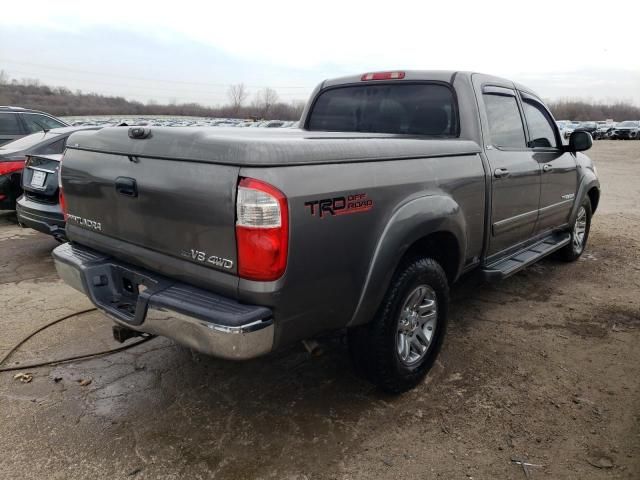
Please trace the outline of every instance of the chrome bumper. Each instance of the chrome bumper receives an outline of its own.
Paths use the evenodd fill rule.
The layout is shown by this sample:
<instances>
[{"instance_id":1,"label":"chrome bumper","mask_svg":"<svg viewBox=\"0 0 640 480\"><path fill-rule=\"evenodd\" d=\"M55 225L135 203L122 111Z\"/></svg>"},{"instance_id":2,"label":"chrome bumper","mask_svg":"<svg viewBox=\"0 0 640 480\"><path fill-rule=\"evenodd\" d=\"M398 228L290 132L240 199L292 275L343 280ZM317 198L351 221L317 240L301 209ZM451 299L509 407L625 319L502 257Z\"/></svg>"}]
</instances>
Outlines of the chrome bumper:
<instances>
[{"instance_id":1,"label":"chrome bumper","mask_svg":"<svg viewBox=\"0 0 640 480\"><path fill-rule=\"evenodd\" d=\"M88 296L94 304L117 323L133 330L168 337L186 346L203 353L221 358L237 360L250 359L270 352L273 348L274 334L274 324L271 310L265 307L246 305L210 292L186 285L121 262L84 247L66 243L53 250L53 256L58 274L68 284Z\"/></svg>"}]
</instances>

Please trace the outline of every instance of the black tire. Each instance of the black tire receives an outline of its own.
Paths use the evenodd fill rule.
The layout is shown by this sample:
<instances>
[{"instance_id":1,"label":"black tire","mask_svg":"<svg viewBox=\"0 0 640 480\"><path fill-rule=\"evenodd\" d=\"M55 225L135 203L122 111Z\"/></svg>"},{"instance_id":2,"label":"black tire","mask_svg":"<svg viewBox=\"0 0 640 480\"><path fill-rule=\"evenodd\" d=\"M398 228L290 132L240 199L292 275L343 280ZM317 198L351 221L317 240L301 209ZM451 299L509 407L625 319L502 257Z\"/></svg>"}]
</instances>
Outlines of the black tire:
<instances>
[{"instance_id":1,"label":"black tire","mask_svg":"<svg viewBox=\"0 0 640 480\"><path fill-rule=\"evenodd\" d=\"M589 198L585 198L578 210L578 214L571 229L571 239L570 243L558 251L558 255L561 260L568 262L576 261L582 254L586 247L589 235L592 215L592 208ZM585 224L583 239L578 247L576 239L578 225L578 221L580 216L580 210L584 207L586 224Z\"/></svg>"},{"instance_id":2,"label":"black tire","mask_svg":"<svg viewBox=\"0 0 640 480\"><path fill-rule=\"evenodd\" d=\"M357 371L385 391L392 393L402 393L414 387L422 381L432 366L442 345L446 331L448 315L449 291L447 278L443 269L435 260L428 258L414 258L404 262L394 276L377 314L369 324L352 329L348 332L349 350ZM435 295L436 320L432 335L423 357L410 365L405 364L401 359L398 351L399 329L401 314L412 292L424 285L428 286Z\"/></svg>"}]
</instances>

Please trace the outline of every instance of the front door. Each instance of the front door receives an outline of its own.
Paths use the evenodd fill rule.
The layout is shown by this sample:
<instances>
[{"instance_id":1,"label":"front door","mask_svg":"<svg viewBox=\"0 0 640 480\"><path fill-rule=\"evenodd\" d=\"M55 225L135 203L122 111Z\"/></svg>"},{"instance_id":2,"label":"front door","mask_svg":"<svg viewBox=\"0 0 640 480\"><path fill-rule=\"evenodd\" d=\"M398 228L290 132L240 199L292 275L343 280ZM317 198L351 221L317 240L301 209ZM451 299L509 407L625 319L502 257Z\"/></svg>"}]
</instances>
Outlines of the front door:
<instances>
[{"instance_id":1,"label":"front door","mask_svg":"<svg viewBox=\"0 0 640 480\"><path fill-rule=\"evenodd\" d=\"M491 85L485 83L480 86L481 107L486 153L490 167L491 181L491 214L490 225L491 229L487 257L498 256L502 252L525 242L532 237L538 214L540 187L540 165L533 157L532 153L526 144L525 130L516 91L508 85Z\"/></svg>"},{"instance_id":2,"label":"front door","mask_svg":"<svg viewBox=\"0 0 640 480\"><path fill-rule=\"evenodd\" d=\"M524 92L520 92L529 138L528 144L531 149L534 158L541 168L541 188L539 214L535 230L537 235L566 225L577 193L578 182L576 158L574 154L563 151L560 137L552 117L544 105L537 98Z\"/></svg>"}]
</instances>

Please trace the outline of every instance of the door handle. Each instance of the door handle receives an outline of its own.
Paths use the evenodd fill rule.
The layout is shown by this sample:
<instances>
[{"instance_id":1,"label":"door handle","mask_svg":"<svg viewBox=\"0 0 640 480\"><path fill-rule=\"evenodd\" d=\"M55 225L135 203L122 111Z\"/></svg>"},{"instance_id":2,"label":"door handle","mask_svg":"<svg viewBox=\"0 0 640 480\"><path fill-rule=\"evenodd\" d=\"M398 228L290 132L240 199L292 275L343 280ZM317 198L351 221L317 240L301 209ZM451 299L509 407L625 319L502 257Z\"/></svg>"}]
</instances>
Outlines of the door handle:
<instances>
[{"instance_id":1,"label":"door handle","mask_svg":"<svg viewBox=\"0 0 640 480\"><path fill-rule=\"evenodd\" d=\"M544 164L543 166L543 170L544 172L548 172L554 169L553 168L550 164Z\"/></svg>"},{"instance_id":2,"label":"door handle","mask_svg":"<svg viewBox=\"0 0 640 480\"><path fill-rule=\"evenodd\" d=\"M498 168L494 170L494 175L496 178L500 178L505 177L509 175L509 170L505 168Z\"/></svg>"},{"instance_id":3,"label":"door handle","mask_svg":"<svg viewBox=\"0 0 640 480\"><path fill-rule=\"evenodd\" d=\"M124 177L117 177L115 181L115 187L117 192L123 195L131 197L137 197L138 194L137 189L136 180L132 178Z\"/></svg>"}]
</instances>

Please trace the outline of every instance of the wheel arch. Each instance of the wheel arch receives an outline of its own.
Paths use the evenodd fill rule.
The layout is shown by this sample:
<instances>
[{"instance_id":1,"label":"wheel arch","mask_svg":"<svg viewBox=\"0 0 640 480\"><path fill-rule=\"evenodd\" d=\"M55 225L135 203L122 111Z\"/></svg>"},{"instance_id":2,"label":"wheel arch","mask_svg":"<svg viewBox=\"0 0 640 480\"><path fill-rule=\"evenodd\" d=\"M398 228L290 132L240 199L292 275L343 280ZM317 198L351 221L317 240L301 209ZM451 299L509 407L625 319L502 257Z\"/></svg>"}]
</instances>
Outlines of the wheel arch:
<instances>
[{"instance_id":1,"label":"wheel arch","mask_svg":"<svg viewBox=\"0 0 640 480\"><path fill-rule=\"evenodd\" d=\"M595 212L598 206L600 197L600 191L598 187L593 186L588 190L587 194L589 198L591 203L592 213L596 213Z\"/></svg>"},{"instance_id":2,"label":"wheel arch","mask_svg":"<svg viewBox=\"0 0 640 480\"><path fill-rule=\"evenodd\" d=\"M578 190L569 218L569 225L572 225L576 218L579 207L587 197L590 200L592 208L592 213L594 213L599 203L600 197L600 182L591 168L581 168L584 172L579 185Z\"/></svg>"},{"instance_id":3,"label":"wheel arch","mask_svg":"<svg viewBox=\"0 0 640 480\"><path fill-rule=\"evenodd\" d=\"M348 327L365 324L372 319L384 297L393 277L406 258L421 256L430 256L440 263L445 271L449 283L453 283L461 273L466 249L466 223L460 207L453 198L447 195L434 195L418 198L408 202L398 209L391 218L379 240L356 308Z\"/></svg>"}]
</instances>

